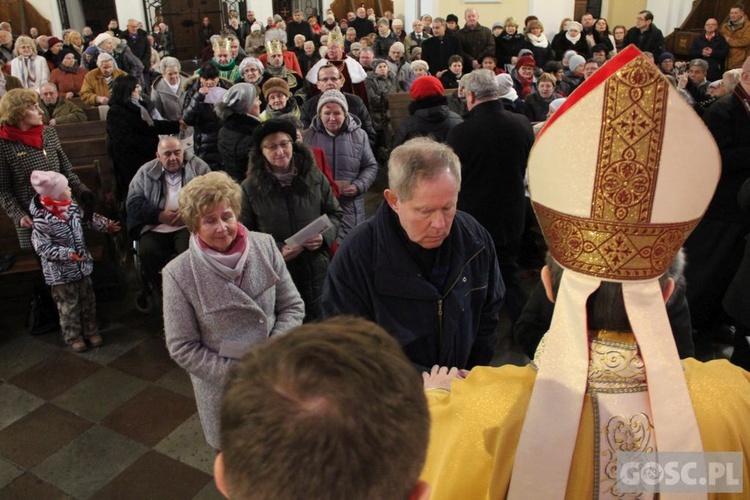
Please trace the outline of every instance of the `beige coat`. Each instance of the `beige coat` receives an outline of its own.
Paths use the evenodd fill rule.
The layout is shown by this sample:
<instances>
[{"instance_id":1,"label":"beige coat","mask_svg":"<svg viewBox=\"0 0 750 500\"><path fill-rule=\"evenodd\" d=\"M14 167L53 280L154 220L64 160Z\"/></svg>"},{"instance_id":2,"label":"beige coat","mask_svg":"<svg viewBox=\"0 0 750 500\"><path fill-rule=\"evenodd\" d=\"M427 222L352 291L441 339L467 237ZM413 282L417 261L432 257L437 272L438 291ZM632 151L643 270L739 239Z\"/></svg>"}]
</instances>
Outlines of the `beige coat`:
<instances>
[{"instance_id":1,"label":"beige coat","mask_svg":"<svg viewBox=\"0 0 750 500\"><path fill-rule=\"evenodd\" d=\"M80 96L83 101L92 106L97 106L96 98L99 96L108 97L110 96L110 91L100 69L98 67L86 74L81 90ZM116 78L127 74L126 72L114 67L113 72L113 77Z\"/></svg>"},{"instance_id":2,"label":"beige coat","mask_svg":"<svg viewBox=\"0 0 750 500\"><path fill-rule=\"evenodd\" d=\"M745 17L742 26L735 30L732 30L727 22L723 24L720 29L720 33L725 37L729 46L729 51L726 63L726 70L741 68L745 60L750 54L750 23L746 15Z\"/></svg>"}]
</instances>

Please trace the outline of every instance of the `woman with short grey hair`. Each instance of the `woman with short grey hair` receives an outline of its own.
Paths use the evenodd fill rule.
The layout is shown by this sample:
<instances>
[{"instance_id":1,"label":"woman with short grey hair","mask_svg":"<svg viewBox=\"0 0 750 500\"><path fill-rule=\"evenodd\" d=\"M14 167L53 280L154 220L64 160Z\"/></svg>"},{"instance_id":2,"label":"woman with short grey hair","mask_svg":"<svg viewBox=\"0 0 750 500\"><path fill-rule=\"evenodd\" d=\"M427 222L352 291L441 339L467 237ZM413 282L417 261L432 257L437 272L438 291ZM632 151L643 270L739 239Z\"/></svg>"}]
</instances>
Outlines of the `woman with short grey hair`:
<instances>
[{"instance_id":1,"label":"woman with short grey hair","mask_svg":"<svg viewBox=\"0 0 750 500\"><path fill-rule=\"evenodd\" d=\"M184 92L183 86L186 79L185 75L181 74L181 65L179 60L175 57L167 56L160 61L160 68L161 74L153 83L151 94L151 98L154 105L164 119L171 121L176 121L180 119L182 115L182 103Z\"/></svg>"}]
</instances>

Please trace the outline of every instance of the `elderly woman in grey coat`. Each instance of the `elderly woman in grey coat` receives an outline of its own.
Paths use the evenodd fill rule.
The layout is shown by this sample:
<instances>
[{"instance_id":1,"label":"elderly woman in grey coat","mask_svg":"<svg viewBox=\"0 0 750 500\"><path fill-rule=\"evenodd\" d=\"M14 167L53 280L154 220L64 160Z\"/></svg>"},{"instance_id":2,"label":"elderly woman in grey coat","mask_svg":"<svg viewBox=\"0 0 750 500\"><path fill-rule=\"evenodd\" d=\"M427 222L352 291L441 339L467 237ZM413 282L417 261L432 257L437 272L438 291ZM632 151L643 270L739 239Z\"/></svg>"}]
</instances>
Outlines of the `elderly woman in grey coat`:
<instances>
[{"instance_id":1,"label":"elderly woman in grey coat","mask_svg":"<svg viewBox=\"0 0 750 500\"><path fill-rule=\"evenodd\" d=\"M215 449L221 449L219 429L221 399L227 374L240 357L252 346L301 324L304 314L304 305L287 269L284 259L272 236L247 230L239 221L241 194L239 186L224 172L212 172L194 179L181 190L179 199L180 215L191 234L190 249L173 260L163 269L164 322L167 346L172 358L189 373L194 389L199 415L206 440Z\"/></svg>"},{"instance_id":2,"label":"elderly woman in grey coat","mask_svg":"<svg viewBox=\"0 0 750 500\"><path fill-rule=\"evenodd\" d=\"M184 92L183 85L187 78L181 74L181 65L179 60L171 56L167 56L160 60L159 67L161 75L154 81L151 92L151 99L155 107L164 119L170 121L176 121L180 119L182 115L182 104Z\"/></svg>"},{"instance_id":3,"label":"elderly woman in grey coat","mask_svg":"<svg viewBox=\"0 0 750 500\"><path fill-rule=\"evenodd\" d=\"M340 195L338 200L344 213L341 227L336 240L341 242L352 229L365 220L364 195L374 181L377 174L378 165L369 143L367 134L362 128L358 118L348 113L348 104L343 94L336 90L329 90L322 95L317 105L317 114L310 127L303 135L303 142L308 146L321 148L325 153L334 178L338 186Z\"/></svg>"}]
</instances>

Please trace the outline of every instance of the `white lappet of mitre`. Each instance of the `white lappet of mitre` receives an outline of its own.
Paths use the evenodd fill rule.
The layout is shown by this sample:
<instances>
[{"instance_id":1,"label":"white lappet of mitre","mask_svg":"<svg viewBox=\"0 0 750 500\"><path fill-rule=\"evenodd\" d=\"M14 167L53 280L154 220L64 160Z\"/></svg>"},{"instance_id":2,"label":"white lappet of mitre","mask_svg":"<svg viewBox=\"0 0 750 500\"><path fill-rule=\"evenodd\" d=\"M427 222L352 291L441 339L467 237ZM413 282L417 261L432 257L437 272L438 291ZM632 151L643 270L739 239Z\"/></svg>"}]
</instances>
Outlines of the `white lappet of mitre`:
<instances>
[{"instance_id":1,"label":"white lappet of mitre","mask_svg":"<svg viewBox=\"0 0 750 500\"><path fill-rule=\"evenodd\" d=\"M707 208L720 176L720 157L715 142L699 117L664 77L655 65L632 45L604 65L569 97L539 134L528 161L529 188L533 205L553 258L564 268L553 316L518 447L509 494L510 498L564 499L586 390L589 361L586 301L603 280L622 283L626 311L645 366L648 396L644 397L653 425L654 451L703 451L700 434L670 327L658 278L668 269L674 257Z\"/></svg>"}]
</instances>

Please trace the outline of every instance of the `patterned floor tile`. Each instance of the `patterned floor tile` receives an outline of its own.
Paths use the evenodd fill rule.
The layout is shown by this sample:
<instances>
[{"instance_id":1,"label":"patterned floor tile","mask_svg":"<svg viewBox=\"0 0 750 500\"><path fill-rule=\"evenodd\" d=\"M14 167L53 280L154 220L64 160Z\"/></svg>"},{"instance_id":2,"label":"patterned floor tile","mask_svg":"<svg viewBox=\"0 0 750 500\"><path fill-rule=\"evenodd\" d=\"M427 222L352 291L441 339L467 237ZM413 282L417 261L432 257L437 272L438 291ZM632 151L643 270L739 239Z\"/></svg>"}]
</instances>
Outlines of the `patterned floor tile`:
<instances>
[{"instance_id":1,"label":"patterned floor tile","mask_svg":"<svg viewBox=\"0 0 750 500\"><path fill-rule=\"evenodd\" d=\"M56 500L63 500L72 499L73 497L30 473L26 473L15 480L7 486L0 490L0 497L4 500L26 500L33 499Z\"/></svg>"},{"instance_id":2,"label":"patterned floor tile","mask_svg":"<svg viewBox=\"0 0 750 500\"><path fill-rule=\"evenodd\" d=\"M53 398L99 370L102 366L66 352L58 352L23 372L10 379L10 382L25 390L45 399Z\"/></svg>"},{"instance_id":3,"label":"patterned floor tile","mask_svg":"<svg viewBox=\"0 0 750 500\"><path fill-rule=\"evenodd\" d=\"M23 474L24 470L20 468L16 465L3 459L0 459L0 491L14 480Z\"/></svg>"},{"instance_id":4,"label":"patterned floor tile","mask_svg":"<svg viewBox=\"0 0 750 500\"><path fill-rule=\"evenodd\" d=\"M142 391L105 417L101 422L104 426L147 446L154 446L172 432L189 417L196 412L195 401L159 387L151 386ZM158 411L153 410L158 407Z\"/></svg>"},{"instance_id":5,"label":"patterned floor tile","mask_svg":"<svg viewBox=\"0 0 750 500\"><path fill-rule=\"evenodd\" d=\"M179 367L176 367L161 378L156 383L158 386L163 387L177 393L190 398L193 399L195 398L192 384L189 376L185 370Z\"/></svg>"},{"instance_id":6,"label":"patterned floor tile","mask_svg":"<svg viewBox=\"0 0 750 500\"><path fill-rule=\"evenodd\" d=\"M162 377L177 366L170 358L163 339L152 337L139 344L109 364L110 367L116 368L124 372L149 381L154 382Z\"/></svg>"},{"instance_id":7,"label":"patterned floor tile","mask_svg":"<svg viewBox=\"0 0 750 500\"><path fill-rule=\"evenodd\" d=\"M0 400L3 404L0 404L0 431L40 406L44 404L44 400L9 383L3 383L0 387Z\"/></svg>"},{"instance_id":8,"label":"patterned floor tile","mask_svg":"<svg viewBox=\"0 0 750 500\"><path fill-rule=\"evenodd\" d=\"M88 498L103 487L147 452L148 448L112 431L96 425L68 444L36 467L31 471L37 476L76 498Z\"/></svg>"},{"instance_id":9,"label":"patterned floor tile","mask_svg":"<svg viewBox=\"0 0 750 500\"><path fill-rule=\"evenodd\" d=\"M108 367L104 367L98 371L53 399L52 403L71 412L98 423L107 415L148 386L148 382Z\"/></svg>"},{"instance_id":10,"label":"patterned floor tile","mask_svg":"<svg viewBox=\"0 0 750 500\"><path fill-rule=\"evenodd\" d=\"M224 500L225 498L217 489L215 484L212 480L212 482L206 485L192 500Z\"/></svg>"},{"instance_id":11,"label":"patterned floor tile","mask_svg":"<svg viewBox=\"0 0 750 500\"><path fill-rule=\"evenodd\" d=\"M197 494L208 484L213 482L212 477L182 463L155 451L150 451L115 478L105 487L97 492L92 498L104 500L154 498L165 500L172 499L178 500L192 498Z\"/></svg>"},{"instance_id":12,"label":"patterned floor tile","mask_svg":"<svg viewBox=\"0 0 750 500\"><path fill-rule=\"evenodd\" d=\"M31 469L92 426L90 422L48 403L47 403L0 431L0 455L26 469Z\"/></svg>"},{"instance_id":13,"label":"patterned floor tile","mask_svg":"<svg viewBox=\"0 0 750 500\"><path fill-rule=\"evenodd\" d=\"M58 351L47 343L39 341L34 337L27 335L21 335L4 344L0 350L0 379L7 380L37 364Z\"/></svg>"},{"instance_id":14,"label":"patterned floor tile","mask_svg":"<svg viewBox=\"0 0 750 500\"><path fill-rule=\"evenodd\" d=\"M213 465L216 452L213 448L209 446L205 439L198 414L195 413L154 448L162 453L202 471L208 474L213 474Z\"/></svg>"}]
</instances>

